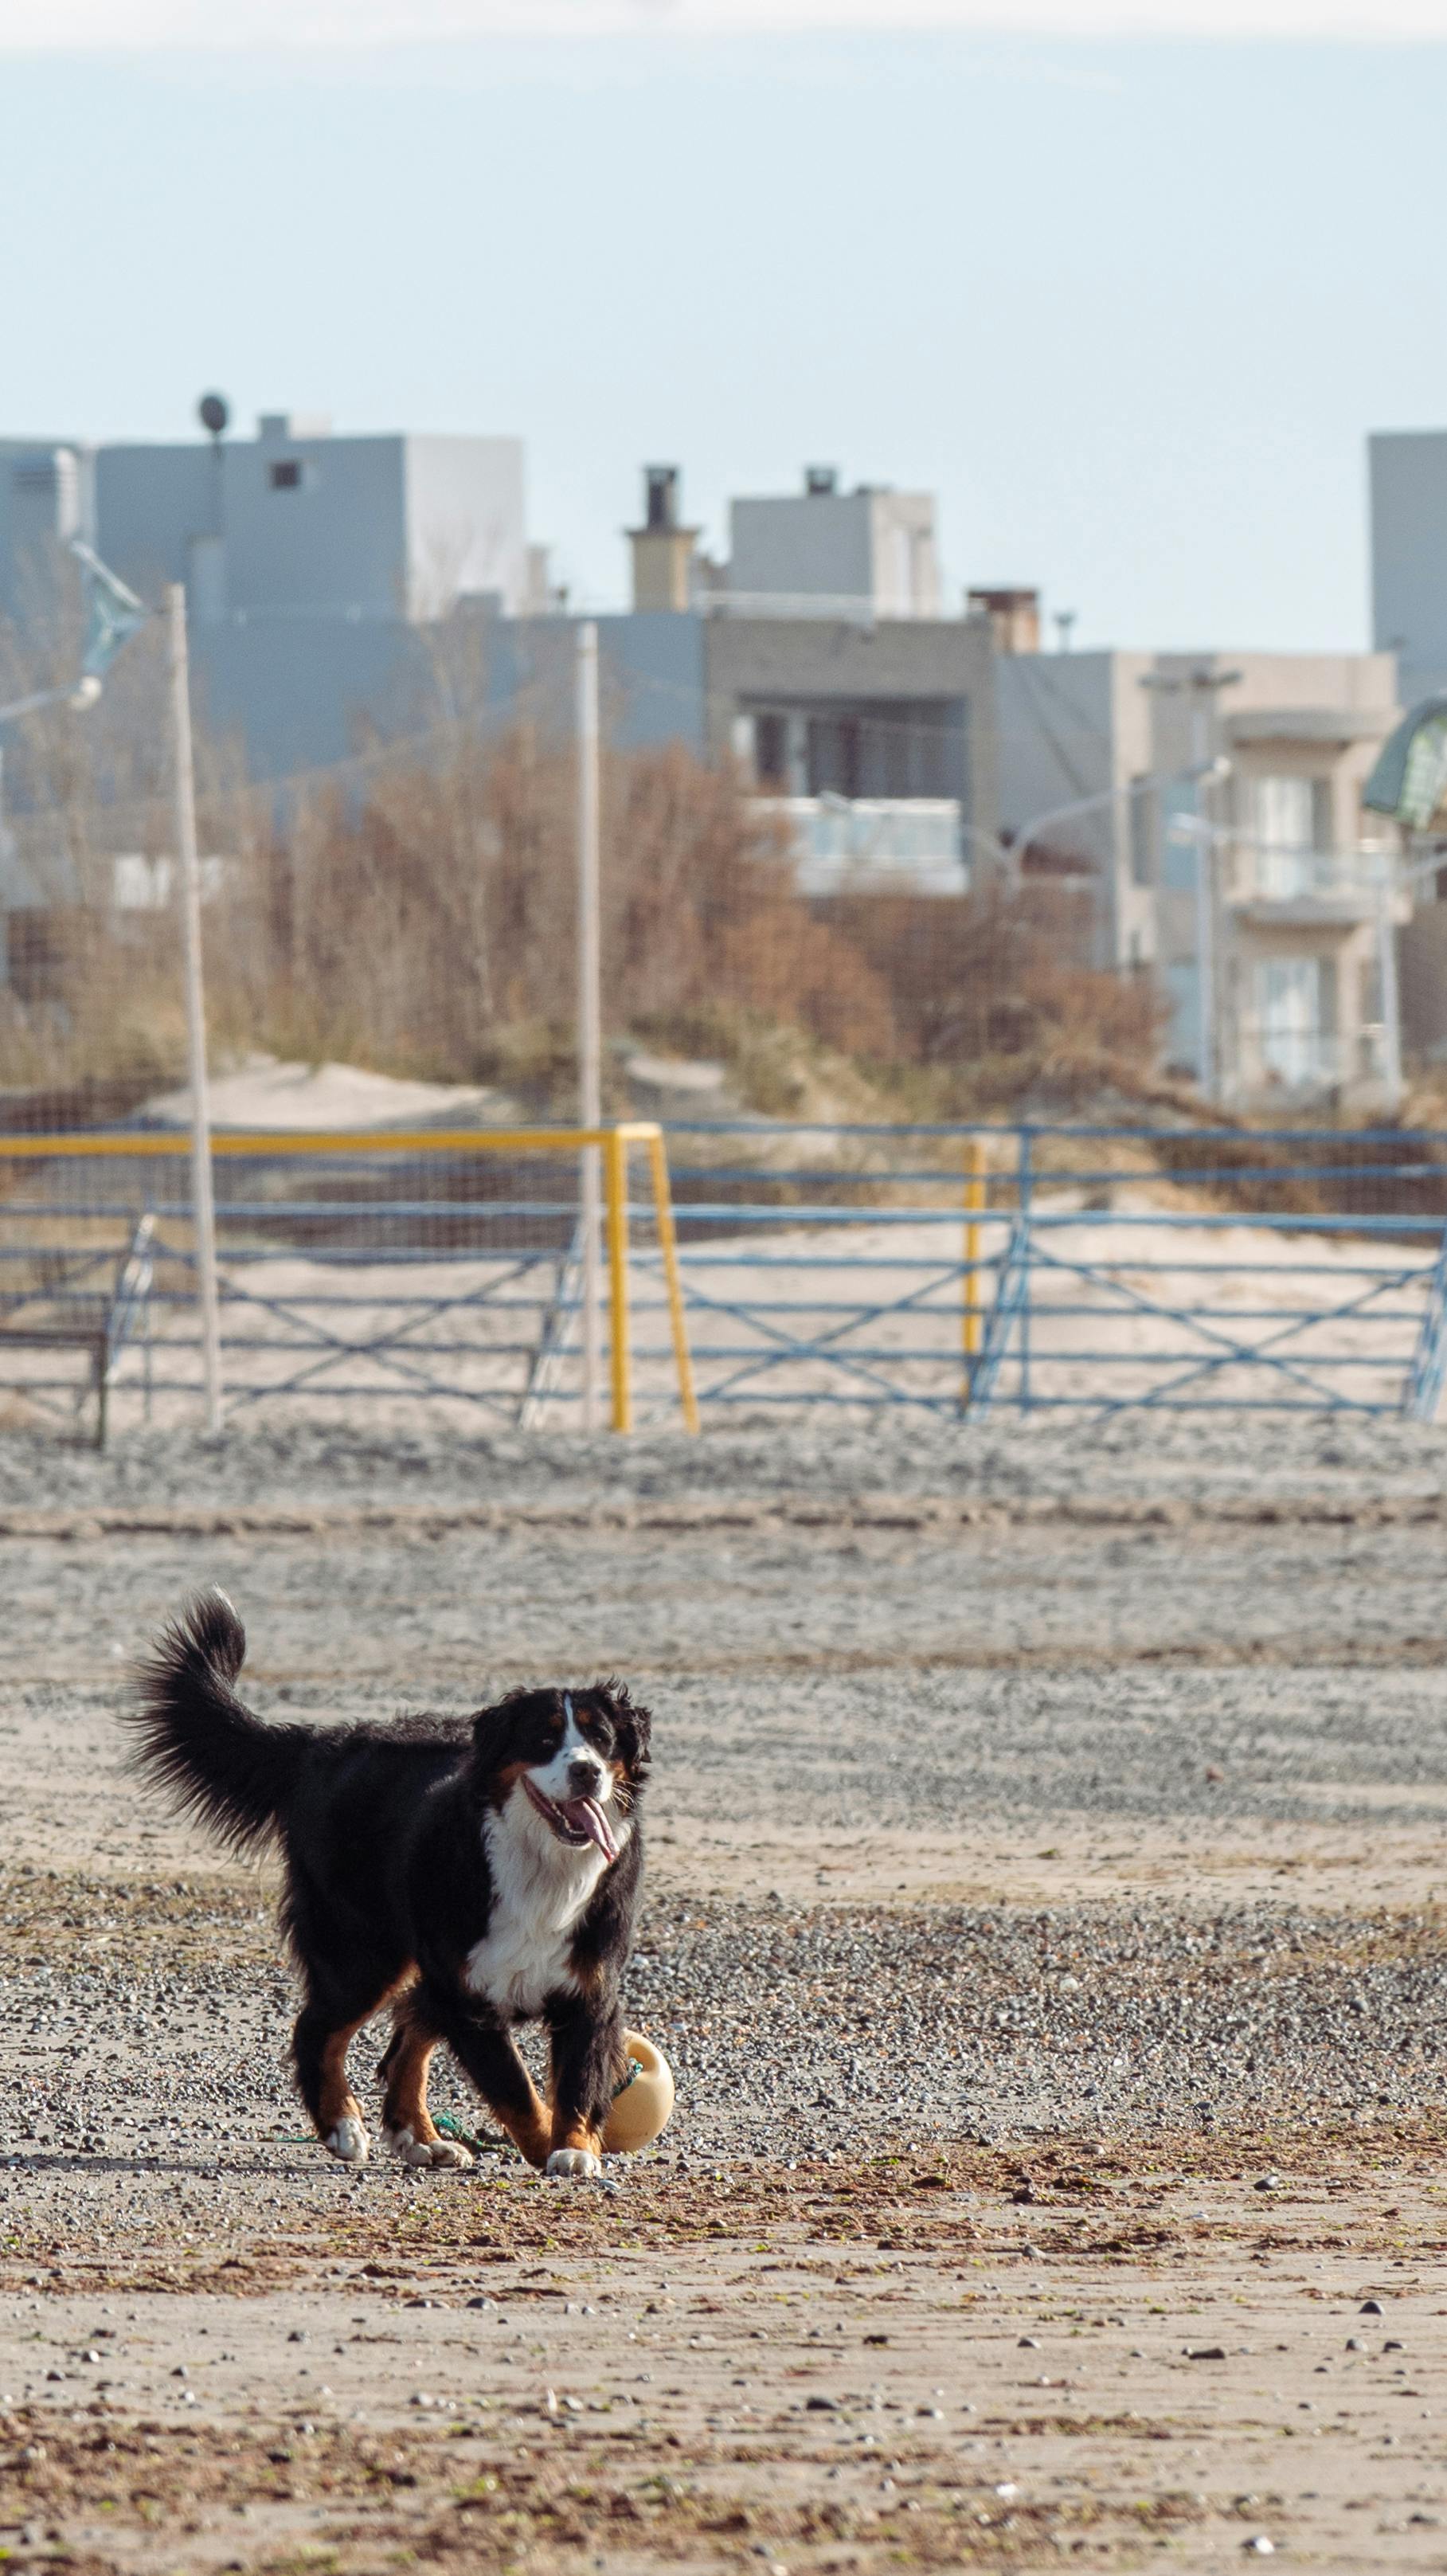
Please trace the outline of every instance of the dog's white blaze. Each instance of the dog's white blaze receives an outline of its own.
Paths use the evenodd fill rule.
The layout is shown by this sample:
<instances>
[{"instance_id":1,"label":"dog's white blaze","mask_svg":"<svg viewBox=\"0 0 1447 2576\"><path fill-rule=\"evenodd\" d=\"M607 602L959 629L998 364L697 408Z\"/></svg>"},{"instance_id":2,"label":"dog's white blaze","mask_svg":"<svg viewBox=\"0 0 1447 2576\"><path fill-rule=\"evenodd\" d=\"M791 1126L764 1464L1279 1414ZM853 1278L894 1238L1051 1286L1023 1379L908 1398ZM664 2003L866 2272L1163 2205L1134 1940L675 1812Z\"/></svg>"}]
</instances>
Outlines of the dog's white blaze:
<instances>
[{"instance_id":1,"label":"dog's white blaze","mask_svg":"<svg viewBox=\"0 0 1447 2576\"><path fill-rule=\"evenodd\" d=\"M493 1882L493 1903L487 1932L469 1953L464 1974L468 1989L485 1997L502 2016L523 2018L537 2015L549 1993L576 1991L569 1955L570 1936L595 1893L607 1863L595 1844L577 1850L559 1841L519 1788L509 1797L501 1813L486 1816L482 1833ZM550 1777L570 1748L566 1735L562 1755L533 1773L549 1797L567 1794L566 1774L560 1791L550 1787ZM630 1828L620 1822L614 1829L621 1850Z\"/></svg>"},{"instance_id":2,"label":"dog's white blaze","mask_svg":"<svg viewBox=\"0 0 1447 2576\"><path fill-rule=\"evenodd\" d=\"M586 1754L596 1766L600 1796L607 1783L607 1767L578 1725L570 1695L564 1694L565 1727L558 1751L548 1764L532 1767L531 1776L543 1792L557 1804L575 1793L569 1766L572 1757L579 1753Z\"/></svg>"}]
</instances>

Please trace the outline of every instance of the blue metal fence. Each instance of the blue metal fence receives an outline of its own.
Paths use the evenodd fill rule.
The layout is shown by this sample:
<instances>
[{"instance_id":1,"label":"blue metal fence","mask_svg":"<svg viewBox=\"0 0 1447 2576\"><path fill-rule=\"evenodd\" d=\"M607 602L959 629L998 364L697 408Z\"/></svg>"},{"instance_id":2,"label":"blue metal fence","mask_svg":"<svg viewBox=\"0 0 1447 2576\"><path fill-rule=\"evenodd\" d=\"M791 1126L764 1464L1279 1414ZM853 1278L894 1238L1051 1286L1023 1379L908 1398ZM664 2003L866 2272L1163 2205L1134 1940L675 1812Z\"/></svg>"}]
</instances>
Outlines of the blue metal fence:
<instances>
[{"instance_id":1,"label":"blue metal fence","mask_svg":"<svg viewBox=\"0 0 1447 2576\"><path fill-rule=\"evenodd\" d=\"M1109 1413L1124 1407L1434 1413L1447 1369L1447 1136L1391 1130L1154 1130L1121 1126L769 1126L696 1122L668 1131L700 1400L705 1406L904 1405L977 1416L993 1407ZM985 1162L984 1208L968 1207L973 1159Z\"/></svg>"},{"instance_id":2,"label":"blue metal fence","mask_svg":"<svg viewBox=\"0 0 1447 2576\"><path fill-rule=\"evenodd\" d=\"M959 1417L1005 1408L1107 1414L1123 1407L1436 1413L1447 1371L1447 1136L1423 1132L732 1121L675 1123L668 1134L690 1341L706 1412L913 1408ZM456 1140L360 1152L341 1135L304 1161L282 1138L216 1160L229 1407L357 1407L401 1421L415 1405L452 1404L539 1426L578 1419L580 1262L575 1174L559 1156L470 1152ZM0 1158L0 1381L30 1407L69 1406L91 1379L65 1358L66 1313L120 1265L146 1216L147 1263L131 1273L105 1379L118 1418L190 1419L198 1391L185 1160L156 1161L113 1136L106 1153ZM649 1205L639 1196L634 1229L634 1360L640 1418L673 1419L676 1377Z\"/></svg>"}]
</instances>

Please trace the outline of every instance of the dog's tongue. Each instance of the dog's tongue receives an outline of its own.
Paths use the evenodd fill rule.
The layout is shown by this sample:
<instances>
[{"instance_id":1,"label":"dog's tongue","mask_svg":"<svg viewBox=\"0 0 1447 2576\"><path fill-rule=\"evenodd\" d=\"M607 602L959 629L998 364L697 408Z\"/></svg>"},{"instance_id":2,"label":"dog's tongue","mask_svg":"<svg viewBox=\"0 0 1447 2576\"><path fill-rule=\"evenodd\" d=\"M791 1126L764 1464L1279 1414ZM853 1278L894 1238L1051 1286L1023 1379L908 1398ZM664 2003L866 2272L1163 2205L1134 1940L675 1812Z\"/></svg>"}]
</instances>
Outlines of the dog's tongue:
<instances>
[{"instance_id":1,"label":"dog's tongue","mask_svg":"<svg viewBox=\"0 0 1447 2576\"><path fill-rule=\"evenodd\" d=\"M610 1863L617 1857L617 1844L605 1814L597 1802L587 1797L562 1803L561 1810L572 1830L586 1832Z\"/></svg>"}]
</instances>

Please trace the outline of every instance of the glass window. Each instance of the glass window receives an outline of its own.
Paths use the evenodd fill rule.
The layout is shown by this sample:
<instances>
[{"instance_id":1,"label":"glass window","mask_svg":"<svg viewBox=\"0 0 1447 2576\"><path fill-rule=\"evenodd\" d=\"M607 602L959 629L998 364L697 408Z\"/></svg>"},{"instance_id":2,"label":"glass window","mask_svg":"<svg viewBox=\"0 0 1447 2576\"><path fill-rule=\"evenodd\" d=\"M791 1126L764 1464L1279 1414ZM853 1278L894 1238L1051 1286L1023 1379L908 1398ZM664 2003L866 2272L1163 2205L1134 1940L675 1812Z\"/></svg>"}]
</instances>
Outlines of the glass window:
<instances>
[{"instance_id":1,"label":"glass window","mask_svg":"<svg viewBox=\"0 0 1447 2576\"><path fill-rule=\"evenodd\" d=\"M1263 1071L1289 1086L1300 1086L1326 1078L1329 1026L1334 1017L1334 992L1325 991L1324 960L1309 956L1259 960L1255 969L1257 1037Z\"/></svg>"},{"instance_id":2,"label":"glass window","mask_svg":"<svg viewBox=\"0 0 1447 2576\"><path fill-rule=\"evenodd\" d=\"M1318 790L1328 784L1302 775L1261 775L1248 781L1248 834L1255 862L1255 882L1263 897L1287 898L1312 891L1315 873L1312 862L1318 847Z\"/></svg>"}]
</instances>

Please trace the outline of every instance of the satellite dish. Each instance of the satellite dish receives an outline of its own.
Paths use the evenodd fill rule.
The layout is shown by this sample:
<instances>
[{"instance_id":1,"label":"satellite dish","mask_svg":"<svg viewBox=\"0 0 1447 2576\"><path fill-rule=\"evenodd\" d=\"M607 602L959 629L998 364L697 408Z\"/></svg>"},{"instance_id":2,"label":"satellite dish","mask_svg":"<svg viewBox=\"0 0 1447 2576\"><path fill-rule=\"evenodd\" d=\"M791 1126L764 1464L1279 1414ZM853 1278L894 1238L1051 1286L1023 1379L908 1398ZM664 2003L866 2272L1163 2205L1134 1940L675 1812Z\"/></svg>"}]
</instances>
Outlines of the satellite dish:
<instances>
[{"instance_id":1,"label":"satellite dish","mask_svg":"<svg viewBox=\"0 0 1447 2576\"><path fill-rule=\"evenodd\" d=\"M225 398L216 392L207 392L198 403L198 415L203 426L214 438L219 439L226 429L230 418L229 406Z\"/></svg>"}]
</instances>

